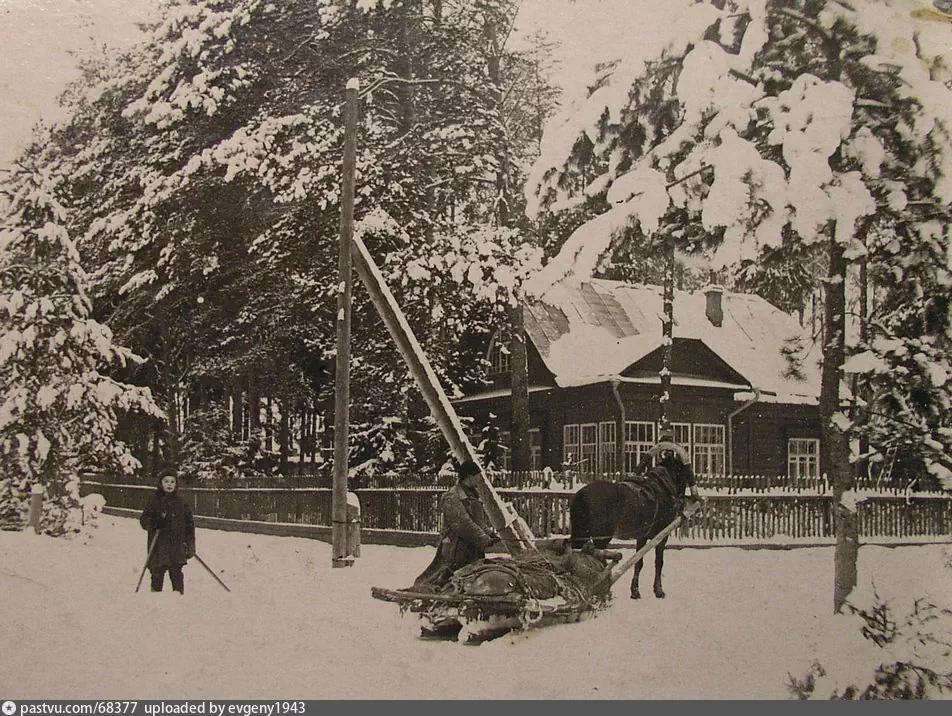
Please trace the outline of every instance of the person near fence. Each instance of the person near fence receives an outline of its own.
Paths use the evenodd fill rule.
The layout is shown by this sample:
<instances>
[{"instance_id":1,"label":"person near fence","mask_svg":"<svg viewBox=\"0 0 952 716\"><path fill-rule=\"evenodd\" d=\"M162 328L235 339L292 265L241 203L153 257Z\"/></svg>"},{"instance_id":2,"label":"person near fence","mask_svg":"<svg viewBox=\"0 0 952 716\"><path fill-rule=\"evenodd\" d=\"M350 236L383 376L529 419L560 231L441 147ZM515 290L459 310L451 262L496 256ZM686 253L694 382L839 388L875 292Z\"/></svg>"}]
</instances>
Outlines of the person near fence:
<instances>
[{"instance_id":1,"label":"person near fence","mask_svg":"<svg viewBox=\"0 0 952 716\"><path fill-rule=\"evenodd\" d=\"M147 565L151 575L151 590L157 592L162 591L167 571L174 591L184 594L184 581L183 568L189 559L195 555L195 534L194 521L191 509L177 492L177 478L174 472L166 472L161 475L156 491L147 504L140 518L140 524L147 532L147 549L150 549Z\"/></svg>"},{"instance_id":2,"label":"person near fence","mask_svg":"<svg viewBox=\"0 0 952 716\"><path fill-rule=\"evenodd\" d=\"M485 557L485 550L499 539L490 526L475 486L479 475L479 467L468 460L457 467L458 478L456 485L442 494L440 501L443 523L436 555L430 564L415 580L413 590L436 590L448 582L454 572L462 567Z\"/></svg>"}]
</instances>

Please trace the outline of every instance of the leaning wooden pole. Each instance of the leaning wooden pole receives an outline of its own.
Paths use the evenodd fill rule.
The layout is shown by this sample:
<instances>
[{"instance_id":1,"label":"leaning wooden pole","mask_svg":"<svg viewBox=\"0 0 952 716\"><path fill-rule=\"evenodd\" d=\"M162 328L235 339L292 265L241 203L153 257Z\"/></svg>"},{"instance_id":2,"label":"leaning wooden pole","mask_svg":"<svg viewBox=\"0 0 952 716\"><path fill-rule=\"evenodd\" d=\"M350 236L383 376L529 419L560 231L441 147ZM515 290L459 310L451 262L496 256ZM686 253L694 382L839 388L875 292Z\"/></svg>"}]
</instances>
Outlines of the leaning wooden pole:
<instances>
[{"instance_id":1,"label":"leaning wooden pole","mask_svg":"<svg viewBox=\"0 0 952 716\"><path fill-rule=\"evenodd\" d=\"M353 237L352 242L355 250L353 254L354 266L361 281L365 285L378 312L394 340L444 436L458 461L471 461L480 466L480 478L477 482L477 488L487 516L508 550L512 554L535 551L534 537L528 526L508 504L503 502L490 483L470 442L434 371L368 250L359 237Z\"/></svg>"},{"instance_id":2,"label":"leaning wooden pole","mask_svg":"<svg viewBox=\"0 0 952 716\"><path fill-rule=\"evenodd\" d=\"M347 521L348 445L349 433L351 312L352 274L351 247L354 230L354 206L358 101L359 82L352 78L346 85L344 152L343 156L340 230L337 329L337 348L335 382L335 412L332 511L332 567L343 567L353 565L353 558L347 555Z\"/></svg>"}]
</instances>

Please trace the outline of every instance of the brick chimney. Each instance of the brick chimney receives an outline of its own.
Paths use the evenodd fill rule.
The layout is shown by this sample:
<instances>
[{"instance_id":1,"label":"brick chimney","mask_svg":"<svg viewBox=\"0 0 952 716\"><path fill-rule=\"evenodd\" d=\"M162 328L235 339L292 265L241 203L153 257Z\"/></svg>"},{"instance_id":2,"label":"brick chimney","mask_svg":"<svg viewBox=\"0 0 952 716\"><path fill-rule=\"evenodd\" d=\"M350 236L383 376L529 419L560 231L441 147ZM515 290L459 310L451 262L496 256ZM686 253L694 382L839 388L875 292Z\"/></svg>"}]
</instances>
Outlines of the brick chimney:
<instances>
[{"instance_id":1,"label":"brick chimney","mask_svg":"<svg viewBox=\"0 0 952 716\"><path fill-rule=\"evenodd\" d=\"M722 300L723 288L715 285L708 285L703 291L706 297L706 315L713 326L718 327L722 326L724 316L723 311Z\"/></svg>"}]
</instances>

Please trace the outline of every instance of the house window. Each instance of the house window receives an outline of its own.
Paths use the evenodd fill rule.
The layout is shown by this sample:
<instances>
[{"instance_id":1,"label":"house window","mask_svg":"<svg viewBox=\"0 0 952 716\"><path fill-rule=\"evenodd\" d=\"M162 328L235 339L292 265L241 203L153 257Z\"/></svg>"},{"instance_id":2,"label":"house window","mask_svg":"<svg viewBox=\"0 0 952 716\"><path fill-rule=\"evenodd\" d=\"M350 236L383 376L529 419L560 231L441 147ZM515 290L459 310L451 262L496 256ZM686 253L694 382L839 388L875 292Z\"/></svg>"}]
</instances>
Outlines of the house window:
<instances>
[{"instance_id":1,"label":"house window","mask_svg":"<svg viewBox=\"0 0 952 716\"><path fill-rule=\"evenodd\" d=\"M693 452L694 472L699 475L704 474L725 474L725 429L723 425L705 424L695 424L693 432Z\"/></svg>"},{"instance_id":2,"label":"house window","mask_svg":"<svg viewBox=\"0 0 952 716\"><path fill-rule=\"evenodd\" d=\"M648 452L655 443L655 427L653 422L626 421L625 425L624 464L625 473L635 473L642 460L646 457Z\"/></svg>"},{"instance_id":3,"label":"house window","mask_svg":"<svg viewBox=\"0 0 952 716\"><path fill-rule=\"evenodd\" d=\"M674 442L685 449L689 455L692 454L691 431L691 423L672 423L671 426L674 436Z\"/></svg>"},{"instance_id":4,"label":"house window","mask_svg":"<svg viewBox=\"0 0 952 716\"><path fill-rule=\"evenodd\" d=\"M581 463L578 468L580 472L591 473L596 471L598 466L598 425L595 423L589 423L580 425L581 433L580 456Z\"/></svg>"},{"instance_id":5,"label":"house window","mask_svg":"<svg viewBox=\"0 0 952 716\"><path fill-rule=\"evenodd\" d=\"M616 449L616 423L613 421L599 423L598 470L604 474L617 472Z\"/></svg>"},{"instance_id":6,"label":"house window","mask_svg":"<svg viewBox=\"0 0 952 716\"><path fill-rule=\"evenodd\" d=\"M510 433L507 431L498 431L498 437L496 451L496 455L497 469L504 471L511 471L511 466Z\"/></svg>"},{"instance_id":7,"label":"house window","mask_svg":"<svg viewBox=\"0 0 952 716\"><path fill-rule=\"evenodd\" d=\"M568 469L577 470L580 457L580 426L576 424L563 425L563 466Z\"/></svg>"},{"instance_id":8,"label":"house window","mask_svg":"<svg viewBox=\"0 0 952 716\"><path fill-rule=\"evenodd\" d=\"M788 440L788 477L819 477L819 439L814 439L793 438Z\"/></svg>"},{"instance_id":9,"label":"house window","mask_svg":"<svg viewBox=\"0 0 952 716\"><path fill-rule=\"evenodd\" d=\"M537 428L533 428L529 430L530 446L530 470L542 470L542 438L541 429Z\"/></svg>"},{"instance_id":10,"label":"house window","mask_svg":"<svg viewBox=\"0 0 952 716\"><path fill-rule=\"evenodd\" d=\"M509 349L501 335L497 333L492 341L488 357L491 367L492 374L504 374L510 372L510 356Z\"/></svg>"},{"instance_id":11,"label":"house window","mask_svg":"<svg viewBox=\"0 0 952 716\"><path fill-rule=\"evenodd\" d=\"M615 452L616 438L616 429L614 421L600 423L570 424L563 426L563 467L584 473L593 473L599 471L612 472L616 470Z\"/></svg>"}]
</instances>

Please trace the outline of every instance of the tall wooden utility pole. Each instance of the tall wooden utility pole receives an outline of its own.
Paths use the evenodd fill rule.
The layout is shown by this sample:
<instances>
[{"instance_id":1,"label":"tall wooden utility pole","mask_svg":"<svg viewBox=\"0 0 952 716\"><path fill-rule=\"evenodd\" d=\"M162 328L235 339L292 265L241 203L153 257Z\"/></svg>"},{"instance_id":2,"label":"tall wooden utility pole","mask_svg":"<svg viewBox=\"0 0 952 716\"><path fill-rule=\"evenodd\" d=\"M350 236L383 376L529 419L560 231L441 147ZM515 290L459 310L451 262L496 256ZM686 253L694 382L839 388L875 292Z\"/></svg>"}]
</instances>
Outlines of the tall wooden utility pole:
<instances>
[{"instance_id":1,"label":"tall wooden utility pole","mask_svg":"<svg viewBox=\"0 0 952 716\"><path fill-rule=\"evenodd\" d=\"M352 289L351 246L354 230L354 203L359 81L355 77L347 82L345 112L345 141L344 145L340 232L335 395L334 462L332 501L332 567L352 566L354 559L347 554L347 505L348 461L350 370L351 297Z\"/></svg>"},{"instance_id":2,"label":"tall wooden utility pole","mask_svg":"<svg viewBox=\"0 0 952 716\"><path fill-rule=\"evenodd\" d=\"M660 375L660 392L659 401L660 407L659 430L664 431L670 427L670 417L668 413L668 405L671 399L673 348L674 302L675 262L674 239L669 234L665 239L665 248L666 258L664 271L663 294L662 353L662 367Z\"/></svg>"}]
</instances>

